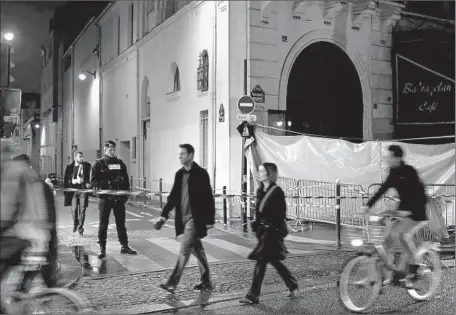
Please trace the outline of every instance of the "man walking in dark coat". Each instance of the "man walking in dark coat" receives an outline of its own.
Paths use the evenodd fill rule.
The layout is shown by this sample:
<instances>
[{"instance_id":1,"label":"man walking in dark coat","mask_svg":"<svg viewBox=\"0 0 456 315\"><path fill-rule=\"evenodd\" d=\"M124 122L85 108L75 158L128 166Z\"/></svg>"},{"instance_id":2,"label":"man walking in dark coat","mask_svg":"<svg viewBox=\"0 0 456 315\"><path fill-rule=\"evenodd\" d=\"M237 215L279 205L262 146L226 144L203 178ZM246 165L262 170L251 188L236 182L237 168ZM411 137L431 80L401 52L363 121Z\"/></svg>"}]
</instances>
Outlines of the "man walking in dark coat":
<instances>
[{"instance_id":1,"label":"man walking in dark coat","mask_svg":"<svg viewBox=\"0 0 456 315\"><path fill-rule=\"evenodd\" d=\"M90 177L91 167L90 163L84 161L83 152L79 150L74 152L74 161L67 165L64 176L64 188L69 188L84 189L91 188ZM64 201L64 206L72 206L73 224L74 224L73 233L78 230L80 235L83 235L86 210L88 206L88 194L81 192L65 192Z\"/></svg>"},{"instance_id":2,"label":"man walking in dark coat","mask_svg":"<svg viewBox=\"0 0 456 315\"><path fill-rule=\"evenodd\" d=\"M173 186L160 218L155 225L155 229L159 230L167 219L171 209L176 208L175 219L176 236L183 234L179 258L177 263L167 283L159 285L161 288L173 293L177 286L190 256L190 252L194 254L198 261L201 274L201 283L194 287L195 290L208 290L212 289L210 277L208 261L201 241L207 234L208 229L213 227L215 219L215 205L211 186L209 176L206 170L193 161L194 155L194 148L189 144L182 144L180 147L180 161L183 166L176 174Z\"/></svg>"}]
</instances>

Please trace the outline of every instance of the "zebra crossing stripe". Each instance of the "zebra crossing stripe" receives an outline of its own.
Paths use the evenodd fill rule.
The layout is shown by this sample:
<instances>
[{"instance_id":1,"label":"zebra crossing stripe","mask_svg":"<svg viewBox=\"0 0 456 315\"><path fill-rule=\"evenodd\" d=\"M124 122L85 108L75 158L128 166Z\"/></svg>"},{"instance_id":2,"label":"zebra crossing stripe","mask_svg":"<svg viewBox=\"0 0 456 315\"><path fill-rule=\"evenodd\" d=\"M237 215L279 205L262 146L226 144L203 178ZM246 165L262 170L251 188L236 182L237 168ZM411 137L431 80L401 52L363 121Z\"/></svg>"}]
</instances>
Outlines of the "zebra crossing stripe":
<instances>
[{"instance_id":1,"label":"zebra crossing stripe","mask_svg":"<svg viewBox=\"0 0 456 315\"><path fill-rule=\"evenodd\" d=\"M139 253L135 255L120 254L121 246L117 241L112 241L108 240L106 246L106 253L113 258L130 272L134 272L138 271L154 269L161 269L162 267L153 260Z\"/></svg>"},{"instance_id":2,"label":"zebra crossing stripe","mask_svg":"<svg viewBox=\"0 0 456 315\"><path fill-rule=\"evenodd\" d=\"M290 234L284 239L286 240L301 243L309 243L318 244L335 245L336 243L335 241L321 240L313 239L291 235Z\"/></svg>"},{"instance_id":3,"label":"zebra crossing stripe","mask_svg":"<svg viewBox=\"0 0 456 315\"><path fill-rule=\"evenodd\" d=\"M141 215L139 215L135 213L128 211L125 212L135 217L142 218L144 217Z\"/></svg>"},{"instance_id":4,"label":"zebra crossing stripe","mask_svg":"<svg viewBox=\"0 0 456 315\"><path fill-rule=\"evenodd\" d=\"M146 239L147 241L165 249L166 250L178 256L180 252L181 243L173 239L162 237L158 237L160 238L156 238ZM217 262L220 260L206 253L206 255L208 262ZM192 255L191 254L188 264L193 265L198 264L197 259Z\"/></svg>"},{"instance_id":5,"label":"zebra crossing stripe","mask_svg":"<svg viewBox=\"0 0 456 315\"><path fill-rule=\"evenodd\" d=\"M215 238L205 238L202 242L206 243L219 247L223 249L244 257L247 257L252 251L252 249L247 247L235 244L221 239Z\"/></svg>"}]
</instances>

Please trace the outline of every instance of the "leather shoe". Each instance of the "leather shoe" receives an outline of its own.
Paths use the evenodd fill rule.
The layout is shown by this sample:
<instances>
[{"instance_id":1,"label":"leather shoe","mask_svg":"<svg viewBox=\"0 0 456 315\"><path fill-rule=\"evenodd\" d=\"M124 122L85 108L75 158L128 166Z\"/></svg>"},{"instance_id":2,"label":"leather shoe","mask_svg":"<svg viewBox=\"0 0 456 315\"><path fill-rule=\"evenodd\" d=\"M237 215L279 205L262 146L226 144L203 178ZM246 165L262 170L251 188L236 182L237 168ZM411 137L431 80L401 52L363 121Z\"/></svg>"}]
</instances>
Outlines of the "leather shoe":
<instances>
[{"instance_id":1,"label":"leather shoe","mask_svg":"<svg viewBox=\"0 0 456 315\"><path fill-rule=\"evenodd\" d=\"M194 286L194 291L198 291L213 290L213 286L209 283L201 283Z\"/></svg>"},{"instance_id":2,"label":"leather shoe","mask_svg":"<svg viewBox=\"0 0 456 315\"><path fill-rule=\"evenodd\" d=\"M119 251L123 254L136 255L137 253L138 252L132 249L128 246L122 246L121 251Z\"/></svg>"},{"instance_id":3,"label":"leather shoe","mask_svg":"<svg viewBox=\"0 0 456 315\"><path fill-rule=\"evenodd\" d=\"M102 259L106 257L106 248L104 247L100 247L100 251L98 257L100 259Z\"/></svg>"},{"instance_id":4,"label":"leather shoe","mask_svg":"<svg viewBox=\"0 0 456 315\"><path fill-rule=\"evenodd\" d=\"M175 292L175 288L166 284L160 284L160 288L161 288L169 292L169 293L174 294Z\"/></svg>"}]
</instances>

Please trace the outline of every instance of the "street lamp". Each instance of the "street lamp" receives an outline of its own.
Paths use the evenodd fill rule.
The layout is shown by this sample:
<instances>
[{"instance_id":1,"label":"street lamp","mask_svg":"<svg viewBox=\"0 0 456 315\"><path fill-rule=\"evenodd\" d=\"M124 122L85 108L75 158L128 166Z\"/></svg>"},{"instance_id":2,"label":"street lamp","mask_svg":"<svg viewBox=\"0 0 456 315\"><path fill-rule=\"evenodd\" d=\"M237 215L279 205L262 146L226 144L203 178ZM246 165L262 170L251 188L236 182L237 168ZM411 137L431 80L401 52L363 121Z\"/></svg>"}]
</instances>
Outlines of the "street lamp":
<instances>
[{"instance_id":1,"label":"street lamp","mask_svg":"<svg viewBox=\"0 0 456 315\"><path fill-rule=\"evenodd\" d=\"M96 78L96 71L92 72L87 70L82 70L82 71L78 76L81 81L84 81L87 77L85 73L87 73L93 76L93 78Z\"/></svg>"},{"instance_id":2,"label":"street lamp","mask_svg":"<svg viewBox=\"0 0 456 315\"><path fill-rule=\"evenodd\" d=\"M6 32L3 36L3 38L7 41L12 41L14 38L14 34L10 32Z\"/></svg>"}]
</instances>

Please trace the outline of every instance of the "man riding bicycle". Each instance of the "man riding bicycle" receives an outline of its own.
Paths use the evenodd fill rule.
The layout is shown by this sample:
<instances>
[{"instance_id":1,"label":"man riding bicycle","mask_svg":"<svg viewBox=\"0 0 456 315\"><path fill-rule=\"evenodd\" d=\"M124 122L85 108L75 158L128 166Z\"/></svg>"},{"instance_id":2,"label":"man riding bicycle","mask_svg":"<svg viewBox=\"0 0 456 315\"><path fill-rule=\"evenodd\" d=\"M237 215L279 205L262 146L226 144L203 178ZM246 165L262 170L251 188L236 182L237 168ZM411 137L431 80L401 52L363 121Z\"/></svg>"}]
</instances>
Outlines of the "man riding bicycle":
<instances>
[{"instance_id":1,"label":"man riding bicycle","mask_svg":"<svg viewBox=\"0 0 456 315\"><path fill-rule=\"evenodd\" d=\"M53 199L52 192L31 167L29 163L22 158L12 159L14 155L13 143L7 139L1 139L1 160L0 177L1 181L0 242L1 247L0 258L0 279L2 280L8 269L19 262L23 251L26 249L35 255L39 253L51 264L41 270L43 279L49 287L54 286L56 273L55 266L57 241L55 231L55 210L53 206Z\"/></svg>"},{"instance_id":2,"label":"man riding bicycle","mask_svg":"<svg viewBox=\"0 0 456 315\"><path fill-rule=\"evenodd\" d=\"M401 147L393 144L388 147L386 158L390 171L386 180L377 192L367 203L366 212L370 209L389 188L395 188L399 195L400 201L398 208L401 211L406 211L410 214L404 218L394 227L399 234L399 239L405 251L401 261L401 268L406 276L404 280L406 287L413 287L412 280L418 269L418 266L414 260L414 256L416 249L413 239L417 231L424 221L428 221L426 210L427 199L424 186L415 168L405 163L403 159L404 153ZM391 249L394 242L391 235L385 240L384 249ZM405 272L407 263L409 263L409 272Z\"/></svg>"}]
</instances>

